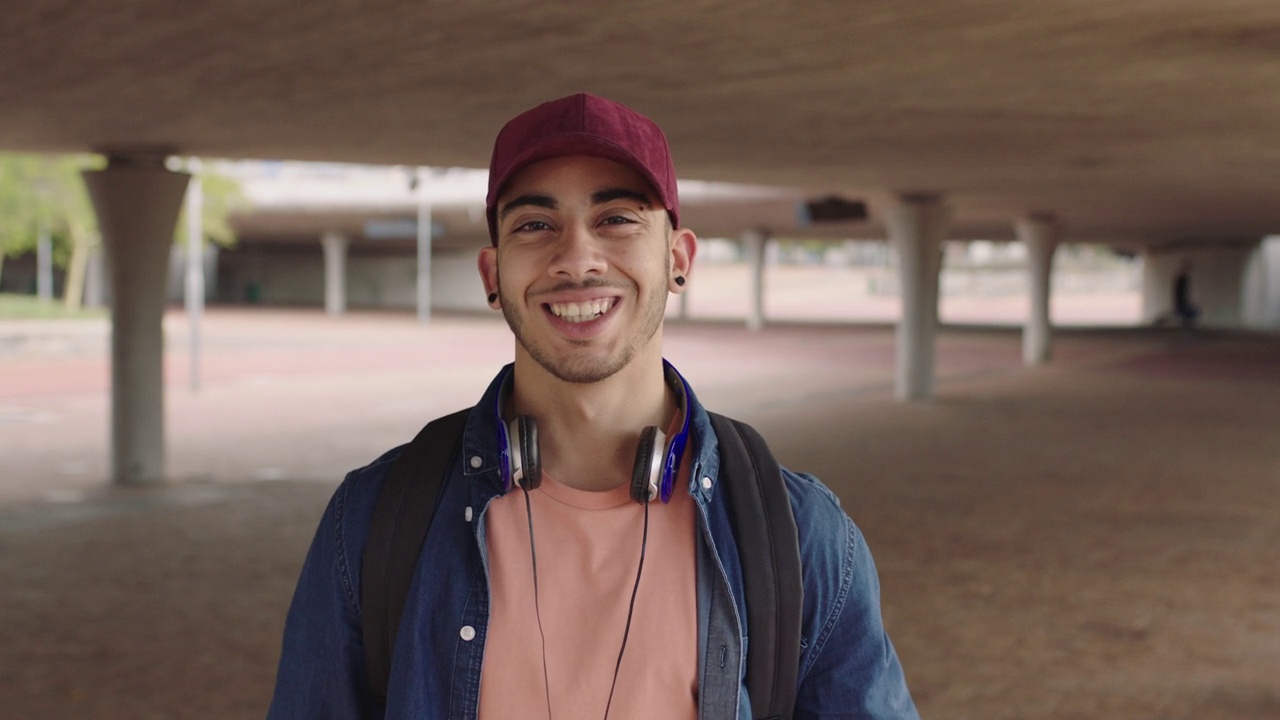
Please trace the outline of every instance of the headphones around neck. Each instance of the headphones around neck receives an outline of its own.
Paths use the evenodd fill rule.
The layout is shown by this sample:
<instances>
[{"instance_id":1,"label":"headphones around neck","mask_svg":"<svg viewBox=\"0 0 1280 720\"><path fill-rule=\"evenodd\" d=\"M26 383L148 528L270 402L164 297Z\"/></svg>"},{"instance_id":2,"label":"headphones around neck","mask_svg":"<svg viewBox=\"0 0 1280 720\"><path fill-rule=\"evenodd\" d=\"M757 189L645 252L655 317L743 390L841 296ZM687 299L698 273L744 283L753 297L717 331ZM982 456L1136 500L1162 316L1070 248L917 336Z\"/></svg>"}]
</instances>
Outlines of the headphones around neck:
<instances>
[{"instance_id":1,"label":"headphones around neck","mask_svg":"<svg viewBox=\"0 0 1280 720\"><path fill-rule=\"evenodd\" d=\"M641 433L630 485L630 497L642 505L660 497L664 503L669 502L674 490L674 483L687 441L690 424L688 402L689 390L686 382L672 366L664 360L664 376L676 397L681 416L680 428L669 440L658 426L646 426ZM510 394L511 375L509 371L498 393L495 411L498 418L500 462L504 493L517 486L527 490L537 489L541 480L541 471L536 420L530 416L520 415L508 422L501 421L503 405Z\"/></svg>"}]
</instances>

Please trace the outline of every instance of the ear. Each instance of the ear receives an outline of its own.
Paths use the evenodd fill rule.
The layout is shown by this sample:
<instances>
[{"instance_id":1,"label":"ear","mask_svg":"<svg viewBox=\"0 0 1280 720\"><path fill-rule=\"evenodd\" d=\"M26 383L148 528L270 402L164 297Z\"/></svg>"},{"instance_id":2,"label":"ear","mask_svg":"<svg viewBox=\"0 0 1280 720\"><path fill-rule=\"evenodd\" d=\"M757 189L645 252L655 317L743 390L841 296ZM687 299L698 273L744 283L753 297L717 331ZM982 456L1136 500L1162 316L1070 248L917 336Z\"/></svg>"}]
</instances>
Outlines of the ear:
<instances>
[{"instance_id":1,"label":"ear","mask_svg":"<svg viewBox=\"0 0 1280 720\"><path fill-rule=\"evenodd\" d=\"M679 229L673 231L670 245L671 259L671 276L668 280L669 291L678 294L684 292L688 287L688 282L691 278L694 258L697 250L697 237L690 229ZM678 284L674 281L676 277L682 277L686 280L684 284Z\"/></svg>"},{"instance_id":2,"label":"ear","mask_svg":"<svg viewBox=\"0 0 1280 720\"><path fill-rule=\"evenodd\" d=\"M477 266L484 288L486 295L498 294L498 264L497 249L492 246L486 246L481 249L478 256ZM501 301L496 301L488 304L494 307L498 307Z\"/></svg>"}]
</instances>

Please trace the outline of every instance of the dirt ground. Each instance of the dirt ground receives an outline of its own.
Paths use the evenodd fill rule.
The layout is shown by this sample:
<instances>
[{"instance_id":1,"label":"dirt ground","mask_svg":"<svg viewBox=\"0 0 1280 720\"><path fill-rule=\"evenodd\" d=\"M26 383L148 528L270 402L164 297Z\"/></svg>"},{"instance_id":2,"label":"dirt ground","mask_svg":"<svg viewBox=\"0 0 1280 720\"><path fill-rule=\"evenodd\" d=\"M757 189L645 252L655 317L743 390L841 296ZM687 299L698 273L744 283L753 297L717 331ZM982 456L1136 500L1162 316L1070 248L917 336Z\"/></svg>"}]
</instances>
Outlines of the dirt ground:
<instances>
[{"instance_id":1,"label":"dirt ground","mask_svg":"<svg viewBox=\"0 0 1280 720\"><path fill-rule=\"evenodd\" d=\"M868 537L880 571L886 620L924 718L1280 719L1280 336L1143 330L1075 330L1057 333L1054 363L1030 370L1020 365L1020 337L1014 329L947 329L939 336L937 400L924 405L893 401L893 329L876 325L773 325L754 335L733 324L671 323L666 350L708 406L755 423L785 464L820 475L835 491ZM169 316L169 486L141 489L108 489L105 325L92 323L0 325L0 718L249 718L262 716L270 695L285 609L315 522L342 472L409 438L426 419L473 402L510 348L510 335L495 318L442 317L425 330L404 314L354 314L333 320L311 311L214 311L206 318L202 389L189 391L183 319Z\"/></svg>"}]
</instances>

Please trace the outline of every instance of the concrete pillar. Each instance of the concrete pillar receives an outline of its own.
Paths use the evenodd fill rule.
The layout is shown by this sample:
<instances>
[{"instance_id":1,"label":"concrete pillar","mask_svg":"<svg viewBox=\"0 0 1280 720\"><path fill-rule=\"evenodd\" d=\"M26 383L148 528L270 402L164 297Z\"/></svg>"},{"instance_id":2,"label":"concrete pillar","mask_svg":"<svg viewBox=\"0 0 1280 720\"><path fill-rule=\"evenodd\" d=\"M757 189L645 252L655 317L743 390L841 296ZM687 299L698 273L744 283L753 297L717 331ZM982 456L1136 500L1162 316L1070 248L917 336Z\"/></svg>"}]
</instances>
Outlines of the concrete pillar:
<instances>
[{"instance_id":1,"label":"concrete pillar","mask_svg":"<svg viewBox=\"0 0 1280 720\"><path fill-rule=\"evenodd\" d=\"M83 302L86 307L104 307L107 302L106 273L103 247L101 243L97 242L90 248L86 272L86 276Z\"/></svg>"},{"instance_id":2,"label":"concrete pillar","mask_svg":"<svg viewBox=\"0 0 1280 720\"><path fill-rule=\"evenodd\" d=\"M420 184L418 190L420 194L419 198L417 228L417 264L416 297L417 316L420 324L429 324L431 315L431 276L432 242L433 231L432 224L432 207L425 193L425 186Z\"/></svg>"},{"instance_id":3,"label":"concrete pillar","mask_svg":"<svg viewBox=\"0 0 1280 720\"><path fill-rule=\"evenodd\" d=\"M337 232L326 232L321 236L325 266L325 309L327 314L334 316L343 315L346 310L346 261L349 242L347 238Z\"/></svg>"},{"instance_id":4,"label":"concrete pillar","mask_svg":"<svg viewBox=\"0 0 1280 720\"><path fill-rule=\"evenodd\" d=\"M689 316L689 289L687 286L684 291L678 297L678 317L682 320L687 320Z\"/></svg>"},{"instance_id":5,"label":"concrete pillar","mask_svg":"<svg viewBox=\"0 0 1280 720\"><path fill-rule=\"evenodd\" d=\"M1015 224L1016 235L1026 248L1029 279L1030 311L1023 333L1023 357L1025 366L1034 366L1047 362L1051 355L1050 293L1052 261L1059 239L1059 225L1055 217L1050 214L1034 214L1018 220Z\"/></svg>"},{"instance_id":6,"label":"concrete pillar","mask_svg":"<svg viewBox=\"0 0 1280 720\"><path fill-rule=\"evenodd\" d=\"M187 249L185 254L184 305L188 321L189 343L189 388L197 392L201 385L201 327L204 308L205 287L204 282L204 237L203 218L204 196L200 174L201 162L198 158L191 158L188 162L188 168L191 173L186 199L187 221Z\"/></svg>"},{"instance_id":7,"label":"concrete pillar","mask_svg":"<svg viewBox=\"0 0 1280 720\"><path fill-rule=\"evenodd\" d=\"M163 343L162 324L169 257L177 219L189 175L166 170L163 155L145 157L110 157L105 170L82 173L98 218L110 276L112 331L111 353L112 433L112 480L122 484L154 483L165 480L165 455L163 385Z\"/></svg>"},{"instance_id":8,"label":"concrete pillar","mask_svg":"<svg viewBox=\"0 0 1280 720\"><path fill-rule=\"evenodd\" d=\"M746 250L749 272L749 281L750 303L746 323L747 329L754 332L762 329L764 322L764 277L766 249L770 237L766 230L757 228L744 231L742 241Z\"/></svg>"},{"instance_id":9,"label":"concrete pillar","mask_svg":"<svg viewBox=\"0 0 1280 720\"><path fill-rule=\"evenodd\" d=\"M884 218L890 239L898 251L902 312L897 328L895 393L898 400L929 400L933 398L934 376L934 352L937 321L938 288L942 257L941 246L946 234L950 218L950 210L939 197L931 195L908 195L896 199L885 206Z\"/></svg>"},{"instance_id":10,"label":"concrete pillar","mask_svg":"<svg viewBox=\"0 0 1280 720\"><path fill-rule=\"evenodd\" d=\"M1245 276L1244 291L1243 322L1248 327L1273 330L1280 329L1280 236L1269 236L1264 239L1251 255Z\"/></svg>"}]
</instances>

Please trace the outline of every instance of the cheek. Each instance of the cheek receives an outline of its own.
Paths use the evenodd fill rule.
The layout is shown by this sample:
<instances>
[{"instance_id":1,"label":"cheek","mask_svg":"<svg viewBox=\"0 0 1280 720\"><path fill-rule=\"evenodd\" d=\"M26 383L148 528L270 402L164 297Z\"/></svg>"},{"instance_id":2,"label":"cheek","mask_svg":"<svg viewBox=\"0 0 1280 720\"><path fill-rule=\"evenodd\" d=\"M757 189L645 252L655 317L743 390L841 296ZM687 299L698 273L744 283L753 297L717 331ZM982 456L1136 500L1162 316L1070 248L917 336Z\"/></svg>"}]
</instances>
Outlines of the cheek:
<instances>
[{"instance_id":1,"label":"cheek","mask_svg":"<svg viewBox=\"0 0 1280 720\"><path fill-rule=\"evenodd\" d=\"M621 266L631 268L634 274L640 277L651 277L655 275L664 275L667 271L669 260L669 255L664 248L656 250L643 250L637 249L627 253L625 257L618 259Z\"/></svg>"},{"instance_id":2,"label":"cheek","mask_svg":"<svg viewBox=\"0 0 1280 720\"><path fill-rule=\"evenodd\" d=\"M522 288L527 287L536 273L532 269L534 265L531 258L522 253L516 252L508 252L500 256L500 261L496 269L496 276L499 287L507 293L520 292Z\"/></svg>"},{"instance_id":3,"label":"cheek","mask_svg":"<svg viewBox=\"0 0 1280 720\"><path fill-rule=\"evenodd\" d=\"M522 295L524 290L528 285L527 280L522 277L520 273L508 272L499 273L498 280L498 287L505 295L512 296L517 296Z\"/></svg>"}]
</instances>

